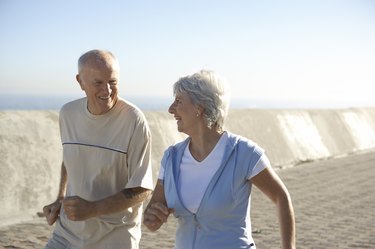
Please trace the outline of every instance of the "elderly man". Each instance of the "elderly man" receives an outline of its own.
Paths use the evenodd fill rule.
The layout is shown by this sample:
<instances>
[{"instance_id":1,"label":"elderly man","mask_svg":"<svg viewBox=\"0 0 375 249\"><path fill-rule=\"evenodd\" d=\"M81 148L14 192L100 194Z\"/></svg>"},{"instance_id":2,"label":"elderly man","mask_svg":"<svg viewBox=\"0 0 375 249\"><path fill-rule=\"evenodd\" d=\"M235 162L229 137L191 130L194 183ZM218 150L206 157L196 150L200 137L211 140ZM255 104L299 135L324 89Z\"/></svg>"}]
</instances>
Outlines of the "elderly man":
<instances>
[{"instance_id":1,"label":"elderly man","mask_svg":"<svg viewBox=\"0 0 375 249\"><path fill-rule=\"evenodd\" d=\"M60 111L60 130L63 148L63 158L59 191L56 201L42 208L49 224L57 223L53 234L45 248L112 248L138 248L141 232L141 225L142 203L149 195L153 187L151 160L151 136L147 122L143 114L137 107L118 96L119 76L119 65L117 60L111 52L99 50L93 50L85 53L79 58L77 80L86 97L65 104Z\"/></svg>"}]
</instances>

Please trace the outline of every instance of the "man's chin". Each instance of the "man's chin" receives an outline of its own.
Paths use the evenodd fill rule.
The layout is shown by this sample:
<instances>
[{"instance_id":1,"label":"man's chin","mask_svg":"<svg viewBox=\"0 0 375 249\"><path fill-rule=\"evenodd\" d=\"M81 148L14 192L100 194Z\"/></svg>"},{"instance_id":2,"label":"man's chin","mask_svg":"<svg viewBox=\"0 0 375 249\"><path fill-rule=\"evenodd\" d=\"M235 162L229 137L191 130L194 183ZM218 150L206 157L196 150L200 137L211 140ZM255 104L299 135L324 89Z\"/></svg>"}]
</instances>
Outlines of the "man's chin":
<instances>
[{"instance_id":1,"label":"man's chin","mask_svg":"<svg viewBox=\"0 0 375 249\"><path fill-rule=\"evenodd\" d=\"M100 99L100 106L101 104L103 111L104 109L106 113L107 112L112 109L115 105L117 101L117 99L114 99L110 98L108 99Z\"/></svg>"},{"instance_id":2,"label":"man's chin","mask_svg":"<svg viewBox=\"0 0 375 249\"><path fill-rule=\"evenodd\" d=\"M99 99L99 101L102 105L111 106L111 107L114 106L114 105L116 102L117 101L112 98L107 98L109 99Z\"/></svg>"}]
</instances>

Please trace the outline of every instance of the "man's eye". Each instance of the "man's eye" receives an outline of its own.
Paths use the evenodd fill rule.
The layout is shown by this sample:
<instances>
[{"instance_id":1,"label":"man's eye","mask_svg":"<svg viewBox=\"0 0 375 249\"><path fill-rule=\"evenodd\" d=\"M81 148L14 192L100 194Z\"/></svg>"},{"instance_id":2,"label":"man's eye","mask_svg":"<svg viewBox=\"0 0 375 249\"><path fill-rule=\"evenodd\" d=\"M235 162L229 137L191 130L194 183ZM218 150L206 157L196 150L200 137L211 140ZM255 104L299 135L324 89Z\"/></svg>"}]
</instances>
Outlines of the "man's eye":
<instances>
[{"instance_id":1,"label":"man's eye","mask_svg":"<svg viewBox=\"0 0 375 249\"><path fill-rule=\"evenodd\" d=\"M109 84L112 85L117 85L117 81L110 81Z\"/></svg>"}]
</instances>

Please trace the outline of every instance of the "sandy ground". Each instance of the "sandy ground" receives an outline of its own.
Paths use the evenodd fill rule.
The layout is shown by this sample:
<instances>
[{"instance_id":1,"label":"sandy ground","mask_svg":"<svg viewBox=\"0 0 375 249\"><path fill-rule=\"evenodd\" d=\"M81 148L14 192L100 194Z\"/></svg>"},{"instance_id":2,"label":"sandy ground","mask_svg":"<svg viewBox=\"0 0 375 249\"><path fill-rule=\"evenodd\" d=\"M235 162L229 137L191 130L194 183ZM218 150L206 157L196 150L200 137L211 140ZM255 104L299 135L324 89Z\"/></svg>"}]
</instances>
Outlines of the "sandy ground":
<instances>
[{"instance_id":1,"label":"sandy ground","mask_svg":"<svg viewBox=\"0 0 375 249\"><path fill-rule=\"evenodd\" d=\"M309 163L277 171L286 184L292 196L296 216L297 238L297 248L375 248L375 186L373 182L375 175L375 152L368 153ZM252 203L252 213L253 235L258 248L280 248L280 239L274 207L271 202L262 195L258 190L254 188ZM42 248L53 230L41 218L31 221L13 225L0 227L0 248ZM152 233L143 228L143 235L140 246L141 249L162 248L173 248L176 220L171 216L169 220L159 231Z\"/></svg>"}]
</instances>

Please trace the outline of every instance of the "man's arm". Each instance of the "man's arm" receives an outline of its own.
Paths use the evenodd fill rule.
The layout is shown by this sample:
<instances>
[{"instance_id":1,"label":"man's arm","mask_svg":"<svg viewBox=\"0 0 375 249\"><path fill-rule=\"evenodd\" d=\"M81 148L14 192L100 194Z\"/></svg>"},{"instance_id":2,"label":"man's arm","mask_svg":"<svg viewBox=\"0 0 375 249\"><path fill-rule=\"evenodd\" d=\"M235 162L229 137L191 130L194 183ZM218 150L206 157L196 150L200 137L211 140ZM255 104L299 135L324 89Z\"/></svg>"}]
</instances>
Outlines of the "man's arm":
<instances>
[{"instance_id":1,"label":"man's arm","mask_svg":"<svg viewBox=\"0 0 375 249\"><path fill-rule=\"evenodd\" d=\"M67 173L66 168L64 164L64 162L62 162L61 169L61 173L59 189L57 199L60 200L64 198L66 193L67 179Z\"/></svg>"},{"instance_id":2,"label":"man's arm","mask_svg":"<svg viewBox=\"0 0 375 249\"><path fill-rule=\"evenodd\" d=\"M62 162L61 168L61 172L59 188L57 199L52 203L48 205L43 207L43 213L47 220L47 223L50 225L54 224L58 217L61 207L61 203L65 196L67 180L67 172L64 163Z\"/></svg>"},{"instance_id":3,"label":"man's arm","mask_svg":"<svg viewBox=\"0 0 375 249\"><path fill-rule=\"evenodd\" d=\"M102 215L106 215L120 212L128 208L136 205L144 201L149 197L152 192L151 190L140 187L125 189L116 194L100 200L94 201L88 201L81 198L77 196L68 197L63 200L63 206L66 214L69 219L75 221L84 220Z\"/></svg>"}]
</instances>

